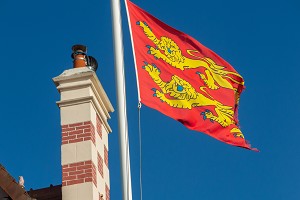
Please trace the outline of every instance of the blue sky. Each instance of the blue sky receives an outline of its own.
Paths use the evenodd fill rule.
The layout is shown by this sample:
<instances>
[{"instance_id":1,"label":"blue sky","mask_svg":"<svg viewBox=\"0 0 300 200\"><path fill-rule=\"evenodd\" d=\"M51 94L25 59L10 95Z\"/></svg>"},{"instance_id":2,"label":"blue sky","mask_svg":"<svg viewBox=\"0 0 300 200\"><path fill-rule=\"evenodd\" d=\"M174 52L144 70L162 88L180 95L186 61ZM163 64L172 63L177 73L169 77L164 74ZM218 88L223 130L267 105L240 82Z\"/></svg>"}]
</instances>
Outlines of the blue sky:
<instances>
[{"instance_id":1,"label":"blue sky","mask_svg":"<svg viewBox=\"0 0 300 200\"><path fill-rule=\"evenodd\" d=\"M258 0L248 1L226 0L203 1L155 0L134 0L135 3L169 25L192 36L227 60L245 79L246 89L241 97L239 115L242 131L253 146L259 148L261 152L257 153L222 143L204 134L189 130L177 122L145 106L142 107L143 186L144 200L157 199L254 200L252 199L295 200L300 199L300 151L297 144L300 139L299 116L300 107L299 82L300 29L299 25L300 13L300 2L295 0L279 1L264 1ZM77 0L27 1L18 1L2 0L0 8L1 72L1 96L0 103L2 108L0 113L1 141L0 161L14 177L24 175L26 189L44 187L61 183L60 148L60 123L59 110L55 102L59 100L59 95L51 79L72 67L71 46L78 43L87 45L89 55L94 56L99 62L98 76L115 108L116 100L110 6L110 0L97 0L81 1ZM137 96L135 75L129 34L123 0L122 7L127 90L127 107L129 127L133 192L133 199L139 199L139 156ZM117 112L113 112L109 122L113 130L109 137L109 154L111 185L111 199L121 199L120 168L118 139Z\"/></svg>"}]
</instances>

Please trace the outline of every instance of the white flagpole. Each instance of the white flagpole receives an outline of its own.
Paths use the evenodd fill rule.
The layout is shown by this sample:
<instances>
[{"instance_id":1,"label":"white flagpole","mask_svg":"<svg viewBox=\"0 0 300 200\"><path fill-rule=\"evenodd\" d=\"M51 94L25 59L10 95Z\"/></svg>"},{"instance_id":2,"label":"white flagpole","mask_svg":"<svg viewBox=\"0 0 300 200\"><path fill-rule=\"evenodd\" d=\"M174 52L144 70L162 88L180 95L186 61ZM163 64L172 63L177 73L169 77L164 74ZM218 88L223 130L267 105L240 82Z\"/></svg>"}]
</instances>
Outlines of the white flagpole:
<instances>
[{"instance_id":1,"label":"white flagpole","mask_svg":"<svg viewBox=\"0 0 300 200\"><path fill-rule=\"evenodd\" d=\"M124 72L124 56L123 51L122 28L121 13L120 4L120 0L111 0L111 8L113 24L113 30L114 52L115 68L116 84L117 92L118 114L119 136L120 156L121 162L121 166L122 186L123 200L132 200L131 176L130 167L129 145L128 130L127 122L126 103L125 77Z\"/></svg>"}]
</instances>

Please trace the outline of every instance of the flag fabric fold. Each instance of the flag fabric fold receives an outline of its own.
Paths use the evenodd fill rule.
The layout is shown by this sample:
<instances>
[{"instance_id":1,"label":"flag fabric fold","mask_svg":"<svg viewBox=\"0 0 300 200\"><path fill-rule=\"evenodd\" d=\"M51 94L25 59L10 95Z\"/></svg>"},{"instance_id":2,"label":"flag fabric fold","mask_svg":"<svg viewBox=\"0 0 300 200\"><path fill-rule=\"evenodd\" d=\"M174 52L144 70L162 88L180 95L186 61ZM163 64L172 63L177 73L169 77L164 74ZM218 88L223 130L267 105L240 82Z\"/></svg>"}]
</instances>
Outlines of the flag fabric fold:
<instances>
[{"instance_id":1,"label":"flag fabric fold","mask_svg":"<svg viewBox=\"0 0 300 200\"><path fill-rule=\"evenodd\" d=\"M215 53L190 36L173 28L157 19L128 0L126 0L128 14L134 54L136 71L138 80L139 98L143 104L156 110L180 122L189 129L205 133L221 141L234 146L242 147L247 149L256 150L245 140L244 136L239 127L237 115L240 96L244 88L244 81L241 75L227 62Z\"/></svg>"}]
</instances>

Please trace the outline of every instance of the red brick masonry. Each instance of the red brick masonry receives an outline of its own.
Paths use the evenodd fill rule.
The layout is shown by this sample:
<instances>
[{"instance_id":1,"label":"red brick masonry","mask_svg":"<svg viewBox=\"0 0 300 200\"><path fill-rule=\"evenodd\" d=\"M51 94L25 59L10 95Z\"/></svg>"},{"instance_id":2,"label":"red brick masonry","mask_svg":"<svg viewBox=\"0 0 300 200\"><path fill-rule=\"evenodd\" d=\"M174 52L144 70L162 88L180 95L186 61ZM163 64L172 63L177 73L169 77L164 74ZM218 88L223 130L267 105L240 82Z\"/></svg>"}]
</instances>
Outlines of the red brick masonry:
<instances>
[{"instance_id":1,"label":"red brick masonry","mask_svg":"<svg viewBox=\"0 0 300 200\"><path fill-rule=\"evenodd\" d=\"M106 146L104 144L104 163L105 163L107 167L109 167L108 162L108 150Z\"/></svg>"},{"instance_id":2,"label":"red brick masonry","mask_svg":"<svg viewBox=\"0 0 300 200\"><path fill-rule=\"evenodd\" d=\"M83 161L85 162L81 162L64 165L62 167L63 178L62 182L62 186L66 186L70 185L83 183L86 182L93 182L96 187L97 187L96 169L95 164L91 161Z\"/></svg>"},{"instance_id":3,"label":"red brick masonry","mask_svg":"<svg viewBox=\"0 0 300 200\"><path fill-rule=\"evenodd\" d=\"M106 198L106 200L110 200L110 190L107 184L105 184Z\"/></svg>"},{"instance_id":4,"label":"red brick masonry","mask_svg":"<svg viewBox=\"0 0 300 200\"><path fill-rule=\"evenodd\" d=\"M97 131L98 133L101 139L102 139L102 124L98 115L97 116L96 121L97 125L96 123Z\"/></svg>"},{"instance_id":5,"label":"red brick masonry","mask_svg":"<svg viewBox=\"0 0 300 200\"><path fill-rule=\"evenodd\" d=\"M99 153L100 152L97 152L98 164L98 170L102 178L104 178L103 167L103 159Z\"/></svg>"},{"instance_id":6,"label":"red brick masonry","mask_svg":"<svg viewBox=\"0 0 300 200\"><path fill-rule=\"evenodd\" d=\"M87 122L76 123L74 124L62 125L62 144L66 144L73 143L90 140L95 144L95 130L94 126L91 121L87 121Z\"/></svg>"}]
</instances>

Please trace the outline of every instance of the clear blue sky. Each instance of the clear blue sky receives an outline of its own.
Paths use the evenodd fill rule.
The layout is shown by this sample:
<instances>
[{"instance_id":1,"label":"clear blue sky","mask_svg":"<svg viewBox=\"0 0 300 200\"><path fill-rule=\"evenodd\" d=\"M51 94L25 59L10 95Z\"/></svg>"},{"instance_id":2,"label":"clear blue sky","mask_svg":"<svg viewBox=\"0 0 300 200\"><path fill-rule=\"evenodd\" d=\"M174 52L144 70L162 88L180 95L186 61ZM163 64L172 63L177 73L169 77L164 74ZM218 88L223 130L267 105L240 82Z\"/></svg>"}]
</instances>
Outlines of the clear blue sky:
<instances>
[{"instance_id":1,"label":"clear blue sky","mask_svg":"<svg viewBox=\"0 0 300 200\"><path fill-rule=\"evenodd\" d=\"M203 1L195 0L186 1L172 0L134 0L135 3L166 23L192 36L230 62L245 79L246 89L241 97L239 115L242 131L253 146L259 148L261 152L257 153L224 144L204 134L188 130L179 123L145 106L142 107L143 160L143 188L144 200L156 199L189 200L254 200L296 200L300 199L300 151L298 147L300 138L299 118L300 106L299 83L300 29L299 25L300 13L300 2L295 0L275 1L254 0L250 1L226 0ZM51 79L72 67L71 46L77 43L88 45L88 54L97 58L99 63L98 76L115 108L116 102L110 7L110 0L91 0L87 1L71 0L62 0L43 1L38 0L20 1L2 0L0 5L1 77L0 121L1 127L1 142L0 161L14 177L24 175L26 189L44 187L61 183L60 148L60 121L59 110L55 102L59 100L59 95ZM133 199L139 199L139 160L137 96L134 68L129 34L123 0L122 3L127 90L128 114L130 140L133 194ZM120 169L118 140L117 113L115 112L109 122L113 130L109 137L109 154L111 185L111 199L117 200L121 198Z\"/></svg>"}]
</instances>

